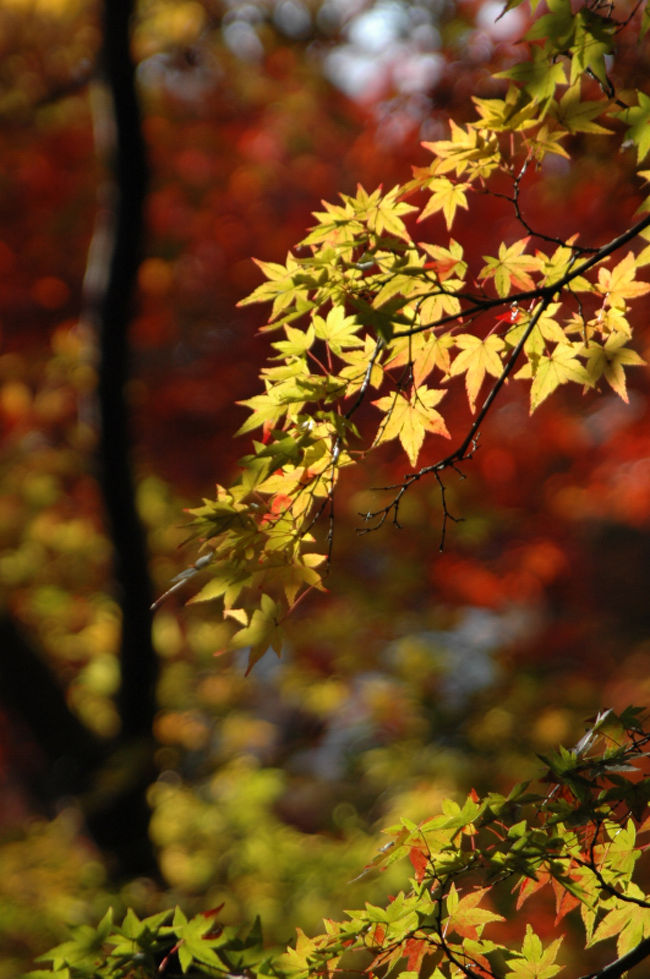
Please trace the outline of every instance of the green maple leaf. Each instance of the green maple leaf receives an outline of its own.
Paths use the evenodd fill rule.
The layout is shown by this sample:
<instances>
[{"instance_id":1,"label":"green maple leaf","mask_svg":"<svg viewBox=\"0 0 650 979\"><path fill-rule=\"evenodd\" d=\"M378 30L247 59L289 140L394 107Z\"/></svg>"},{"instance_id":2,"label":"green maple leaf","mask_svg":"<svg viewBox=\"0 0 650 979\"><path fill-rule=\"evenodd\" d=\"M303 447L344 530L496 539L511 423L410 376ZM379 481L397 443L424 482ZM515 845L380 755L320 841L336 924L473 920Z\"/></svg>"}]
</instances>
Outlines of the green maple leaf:
<instances>
[{"instance_id":1,"label":"green maple leaf","mask_svg":"<svg viewBox=\"0 0 650 979\"><path fill-rule=\"evenodd\" d=\"M420 386L412 389L408 398L400 392L395 395L388 395L372 403L386 414L381 424L374 444L377 445L398 437L413 467L416 463L426 431L449 438L450 436L443 418L434 408L441 401L446 391Z\"/></svg>"},{"instance_id":2,"label":"green maple leaf","mask_svg":"<svg viewBox=\"0 0 650 979\"><path fill-rule=\"evenodd\" d=\"M544 102L553 96L557 85L562 85L566 83L566 76L564 67L562 63L552 61L552 53L545 45L544 49L536 47L531 48L531 57L529 61L523 62L506 71L497 73L495 77L503 77L510 78L521 84L530 97L537 102ZM571 20L573 15L569 13Z\"/></svg>"},{"instance_id":3,"label":"green maple leaf","mask_svg":"<svg viewBox=\"0 0 650 979\"><path fill-rule=\"evenodd\" d=\"M646 156L650 150L650 97L639 90L637 93L639 105L627 108L615 114L620 119L628 126L627 135L637 148L637 162L640 163Z\"/></svg>"},{"instance_id":4,"label":"green maple leaf","mask_svg":"<svg viewBox=\"0 0 650 979\"><path fill-rule=\"evenodd\" d=\"M247 624L233 635L229 644L229 649L240 649L250 647L247 674L251 670L253 665L260 659L271 646L279 655L282 645L282 638L278 628L279 611L276 603L268 595L263 593L260 600L260 607L254 610Z\"/></svg>"},{"instance_id":5,"label":"green maple leaf","mask_svg":"<svg viewBox=\"0 0 650 979\"><path fill-rule=\"evenodd\" d=\"M547 4L549 12L536 20L525 36L525 40L539 40L548 38L558 50L565 50L569 45L574 35L575 25L575 17L569 0L548 0Z\"/></svg>"},{"instance_id":6,"label":"green maple leaf","mask_svg":"<svg viewBox=\"0 0 650 979\"><path fill-rule=\"evenodd\" d=\"M603 18L586 8L577 12L575 16L575 34L571 51L572 59L571 63L570 80L572 84L584 74L589 72L601 81L604 85L608 84L605 56L611 53L613 27L605 22Z\"/></svg>"},{"instance_id":7,"label":"green maple leaf","mask_svg":"<svg viewBox=\"0 0 650 979\"><path fill-rule=\"evenodd\" d=\"M616 936L617 954L623 955L632 950L650 932L650 913L647 908L636 907L634 914L630 913L629 905L619 904L606 914L599 923L592 937L588 943L588 947ZM627 887L625 892L628 897L643 901L647 899L642 890L631 882Z\"/></svg>"},{"instance_id":8,"label":"green maple leaf","mask_svg":"<svg viewBox=\"0 0 650 979\"><path fill-rule=\"evenodd\" d=\"M273 305L270 320L276 319L282 311L298 303L308 306L308 290L295 279L300 270L300 266L297 260L292 255L288 253L286 265L253 259L268 280L256 288L250 295L239 301L238 306L245 306L250 304L273 301Z\"/></svg>"},{"instance_id":9,"label":"green maple leaf","mask_svg":"<svg viewBox=\"0 0 650 979\"><path fill-rule=\"evenodd\" d=\"M514 131L523 130L538 123L539 105L516 85L510 85L504 98L481 99L472 95L472 99L481 117L480 125L494 131Z\"/></svg>"},{"instance_id":10,"label":"green maple leaf","mask_svg":"<svg viewBox=\"0 0 650 979\"><path fill-rule=\"evenodd\" d=\"M188 600L188 604L200 603L222 599L227 610L239 597L242 590L252 582L251 574L234 566L229 567L226 563L222 562L220 568L213 573L209 581L196 593Z\"/></svg>"},{"instance_id":11,"label":"green maple leaf","mask_svg":"<svg viewBox=\"0 0 650 979\"><path fill-rule=\"evenodd\" d=\"M563 939L559 938L544 948L540 939L533 930L530 924L526 925L526 934L522 946L521 959L509 962L509 970L506 975L507 979L551 979L563 968L556 964L556 958Z\"/></svg>"},{"instance_id":12,"label":"green maple leaf","mask_svg":"<svg viewBox=\"0 0 650 979\"><path fill-rule=\"evenodd\" d=\"M284 329L287 339L276 341L271 345L279 352L278 358L287 358L304 357L313 344L314 340L314 330L312 325L306 330L304 330L285 325Z\"/></svg>"},{"instance_id":13,"label":"green maple leaf","mask_svg":"<svg viewBox=\"0 0 650 979\"><path fill-rule=\"evenodd\" d=\"M555 109L556 118L568 130L573 133L580 132L596 134L607 134L612 131L595 122L594 119L603 114L609 108L609 102L601 101L586 101L581 98L579 83L570 87L565 93Z\"/></svg>"},{"instance_id":14,"label":"green maple leaf","mask_svg":"<svg viewBox=\"0 0 650 979\"><path fill-rule=\"evenodd\" d=\"M194 962L210 966L223 972L224 964L214 950L218 946L225 944L231 929L221 929L218 936L210 935L214 928L213 916L209 914L200 914L193 918L188 920L178 906L175 911L172 928L179 940L178 945L178 958L184 974Z\"/></svg>"},{"instance_id":15,"label":"green maple leaf","mask_svg":"<svg viewBox=\"0 0 650 979\"><path fill-rule=\"evenodd\" d=\"M451 119L449 121L451 139L422 143L423 147L434 153L438 158L431 167L439 175L455 168L457 175L469 170L473 177L487 177L499 163L499 150L495 134L488 131L470 126L464 129Z\"/></svg>"},{"instance_id":16,"label":"green maple leaf","mask_svg":"<svg viewBox=\"0 0 650 979\"><path fill-rule=\"evenodd\" d=\"M547 153L552 153L563 157L569 159L570 155L560 144L561 140L570 134L565 131L560 129L550 132L547 125L543 125L535 136L531 137L530 141L533 153L535 159L541 162Z\"/></svg>"},{"instance_id":17,"label":"green maple leaf","mask_svg":"<svg viewBox=\"0 0 650 979\"><path fill-rule=\"evenodd\" d=\"M541 356L537 364L531 388L530 399L530 410L531 414L557 387L570 381L582 384L591 385L591 379L583 364L576 358L577 348L572 344L558 344L549 356ZM517 377L531 376L531 367L530 363L517 373Z\"/></svg>"},{"instance_id":18,"label":"green maple leaf","mask_svg":"<svg viewBox=\"0 0 650 979\"><path fill-rule=\"evenodd\" d=\"M624 367L642 365L646 363L637 352L625 346L628 338L625 334L611 334L603 346L592 340L584 351L588 356L586 369L592 384L596 383L602 376L623 401L628 402Z\"/></svg>"},{"instance_id":19,"label":"green maple leaf","mask_svg":"<svg viewBox=\"0 0 650 979\"><path fill-rule=\"evenodd\" d=\"M376 354L376 342L370 336L366 335L363 348L342 352L340 356L347 366L339 371L339 379L346 381L346 396L350 396L354 392L359 390L366 381L373 387L379 388L383 379L383 369Z\"/></svg>"},{"instance_id":20,"label":"green maple leaf","mask_svg":"<svg viewBox=\"0 0 650 979\"><path fill-rule=\"evenodd\" d=\"M65 966L78 967L91 967L98 956L113 927L113 916L112 909L109 909L96 928L86 925L81 925L74 929L72 938L58 945L38 958L51 961L55 969L61 969Z\"/></svg>"}]
</instances>

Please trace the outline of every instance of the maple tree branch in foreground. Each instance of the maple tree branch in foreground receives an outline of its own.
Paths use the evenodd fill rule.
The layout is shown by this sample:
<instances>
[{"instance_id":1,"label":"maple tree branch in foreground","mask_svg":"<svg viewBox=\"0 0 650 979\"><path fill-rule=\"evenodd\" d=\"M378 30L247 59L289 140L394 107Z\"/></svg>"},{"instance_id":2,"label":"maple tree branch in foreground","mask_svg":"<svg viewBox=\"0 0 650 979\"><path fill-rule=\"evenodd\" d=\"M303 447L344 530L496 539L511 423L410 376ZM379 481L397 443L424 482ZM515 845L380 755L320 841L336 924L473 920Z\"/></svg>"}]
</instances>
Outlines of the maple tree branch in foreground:
<instances>
[{"instance_id":1,"label":"maple tree branch in foreground","mask_svg":"<svg viewBox=\"0 0 650 979\"><path fill-rule=\"evenodd\" d=\"M447 521L456 519L450 514L446 504L445 488L440 476L441 472L471 458L477 445L481 426L501 389L511 374L525 345L543 314L559 291L585 272L632 240L650 225L650 214L613 239L576 267L568 271L555 283L501 298L475 302L475 306L452 317L445 317L435 324L429 324L427 330L449 319L458 320L465 316L477 314L498 306L515 304L528 300L542 299L500 373L492 387L465 437L456 449L437 462L405 475L401 483L378 487L378 491L397 490L395 497L385 507L361 515L366 522L377 521L373 526L361 529L363 534L380 528L392 512L394 525L399 526L398 514L400 502L408 489L426 475L434 473L440 485L443 509L443 521L440 550L444 547ZM412 332L421 332L419 327Z\"/></svg>"},{"instance_id":2,"label":"maple tree branch in foreground","mask_svg":"<svg viewBox=\"0 0 650 979\"><path fill-rule=\"evenodd\" d=\"M650 956L650 938L644 938L635 948L598 971L584 975L579 979L619 979L632 968L640 963Z\"/></svg>"}]
</instances>

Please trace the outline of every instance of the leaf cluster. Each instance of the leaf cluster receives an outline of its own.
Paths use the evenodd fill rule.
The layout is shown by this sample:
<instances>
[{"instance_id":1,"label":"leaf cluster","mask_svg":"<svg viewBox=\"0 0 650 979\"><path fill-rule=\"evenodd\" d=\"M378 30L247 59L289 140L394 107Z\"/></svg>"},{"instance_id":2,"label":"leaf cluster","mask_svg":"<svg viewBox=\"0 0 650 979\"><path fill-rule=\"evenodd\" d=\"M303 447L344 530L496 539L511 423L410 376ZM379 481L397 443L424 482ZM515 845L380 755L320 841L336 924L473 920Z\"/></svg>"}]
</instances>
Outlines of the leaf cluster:
<instances>
[{"instance_id":1,"label":"leaf cluster","mask_svg":"<svg viewBox=\"0 0 650 979\"><path fill-rule=\"evenodd\" d=\"M274 335L271 357L262 371L263 390L243 403L251 412L239 432L259 432L233 486L217 488L216 498L190 511L204 554L180 583L205 566L211 576L192 601L221 600L224 619L233 626L227 649L248 648L250 667L270 648L281 650L280 623L310 589L322 589L332 550L334 500L342 471L386 443L398 442L410 467L387 506L363 516L371 530L391 516L397 524L399 501L412 483L432 473L441 485L445 522L448 517L441 474L471 456L481 424L504 385L513 377L528 382L531 414L560 387L573 384L586 393L606 385L627 401L626 370L644 362L633 346L632 304L650 291L650 283L637 278L650 256L632 245L650 233L646 202L638 220L602 246L579 243L579 229L564 239L533 229L524 215L522 187L552 156L571 160L580 137L609 141L612 153L633 145L638 164L648 153L644 92L615 93L606 70L622 31L639 29L639 12L617 20L614 8L586 2L576 12L568 0L553 0L527 33L525 59L500 74L507 88L501 98L475 99L476 117L464 126L451 120L449 137L424 144L433 156L430 165L414 169L413 178L388 190L359 188L315 213L315 225L284 262L257 262L266 279L241 304L269 303L271 313L263 330ZM476 262L471 254L471 218L487 195L502 205L520 236L494 242L494 251ZM460 380L474 422L453 450L441 451L439 439L449 440L451 393ZM330 519L320 539L315 528L322 516ZM424 450L436 460L417 468Z\"/></svg>"},{"instance_id":2,"label":"leaf cluster","mask_svg":"<svg viewBox=\"0 0 650 979\"><path fill-rule=\"evenodd\" d=\"M563 748L544 759L545 771L538 781L519 783L506 795L491 793L481 799L473 790L464 801L445 800L441 812L417 824L405 819L387 831L389 839L361 875L378 871L407 856L414 872L406 887L386 903L348 911L343 921L325 920L323 933L311 938L301 932L285 953L264 949L259 921L244 937L234 928L219 925L219 908L188 919L179 908L140 920L130 910L119 926L108 912L96 928L82 927L72 937L43 956L52 967L31 973L29 979L86 979L194 975L207 977L236 975L298 979L353 970L370 978L427 975L442 979L464 976L474 979L549 979L562 969L562 929L569 918L581 920L587 948L615 938L618 966L610 964L607 976L621 975L634 956L638 962L649 954L650 901L640 870L648 846L650 781L646 773L650 735L642 724L639 709L629 708L618 716L608 709L597 716L580 742L571 750ZM537 933L520 910L548 895L554 902L559 935L551 940ZM514 912L519 926L503 937L504 910Z\"/></svg>"}]
</instances>

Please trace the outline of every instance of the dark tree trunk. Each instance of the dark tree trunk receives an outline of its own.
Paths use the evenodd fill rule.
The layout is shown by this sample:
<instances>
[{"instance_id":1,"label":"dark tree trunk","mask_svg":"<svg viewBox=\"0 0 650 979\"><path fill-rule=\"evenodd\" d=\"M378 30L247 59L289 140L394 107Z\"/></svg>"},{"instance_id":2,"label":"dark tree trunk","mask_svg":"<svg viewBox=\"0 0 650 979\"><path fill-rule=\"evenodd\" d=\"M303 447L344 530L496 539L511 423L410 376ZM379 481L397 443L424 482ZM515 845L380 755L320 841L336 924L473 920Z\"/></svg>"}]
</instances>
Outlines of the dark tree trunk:
<instances>
[{"instance_id":1,"label":"dark tree trunk","mask_svg":"<svg viewBox=\"0 0 650 979\"><path fill-rule=\"evenodd\" d=\"M121 660L121 685L118 697L121 731L118 769L125 775L116 777L116 795L97 799L95 812L89 816L89 825L98 843L112 853L119 874L154 872L155 863L148 833L149 815L145 792L153 776L152 724L154 715L157 662L151 635L151 590L144 533L136 509L126 388L129 376L128 333L143 235L143 214L147 183L147 164L135 83L135 72L130 50L130 22L133 12L133 0L105 0L103 7L103 73L109 100L106 110L107 154L112 177L107 189L106 212L96 234L101 236L102 247L90 250L107 266L89 277L94 281L94 295L89 296L89 318L95 323L98 339L99 368L98 390L100 434L98 452L99 477L114 554L114 576L122 617Z\"/></svg>"}]
</instances>

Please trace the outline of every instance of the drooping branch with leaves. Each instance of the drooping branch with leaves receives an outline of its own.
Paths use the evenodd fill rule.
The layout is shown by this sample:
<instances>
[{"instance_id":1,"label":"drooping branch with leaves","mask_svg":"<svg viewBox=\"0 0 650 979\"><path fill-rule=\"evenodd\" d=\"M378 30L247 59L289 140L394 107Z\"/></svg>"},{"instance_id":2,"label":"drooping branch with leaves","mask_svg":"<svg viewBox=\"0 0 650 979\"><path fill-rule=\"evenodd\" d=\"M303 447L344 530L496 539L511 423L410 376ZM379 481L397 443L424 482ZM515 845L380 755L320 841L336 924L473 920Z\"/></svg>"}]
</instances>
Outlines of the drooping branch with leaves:
<instances>
[{"instance_id":1,"label":"drooping branch with leaves","mask_svg":"<svg viewBox=\"0 0 650 979\"><path fill-rule=\"evenodd\" d=\"M478 442L481 426L510 378L528 383L531 414L561 385L574 384L587 391L610 388L627 401L625 371L644 362L633 346L633 303L650 290L638 273L650 260L650 215L645 201L633 221L612 239L597 246L583 240L578 226L563 238L532 226L525 214L522 191L526 179L554 159L571 163L584 137L601 140L608 153L626 152L641 202L649 172L640 168L650 148L650 102L643 91L617 90L616 53L624 36L644 38L650 20L640 5L587 3L574 10L568 0L555 0L528 30L523 61L499 73L503 96L475 99L475 118L464 126L451 120L449 138L423 144L433 154L429 166L416 168L412 179L389 190L361 188L315 214L316 223L283 264L259 261L265 280L242 304L269 303L272 311L263 330L274 335L271 358L262 371L263 391L244 402L251 412L239 433L260 432L233 486L218 486L216 497L192 511L203 554L172 586L175 590L204 568L210 577L191 601L219 600L233 628L228 648L250 648L250 666L270 647L280 650L279 624L309 590L322 587L332 551L334 500L342 469L363 463L376 448L398 439L410 466L398 483L386 488L389 500L361 517L366 530L399 519L400 500L412 485L428 475L438 480L442 494L443 542L448 518L443 474L469 458ZM499 242L478 264L471 260L471 242L452 236L461 211L478 210L486 195L503 208L503 218L517 235ZM461 379L474 421L450 451L438 447L451 438L446 411ZM424 445L436 461L417 467ZM316 527L323 516L326 528L319 545Z\"/></svg>"},{"instance_id":2,"label":"drooping branch with leaves","mask_svg":"<svg viewBox=\"0 0 650 979\"><path fill-rule=\"evenodd\" d=\"M57 975L72 979L195 975L207 977L255 976L288 979L343 975L411 979L424 975L436 979L552 979L566 963L579 979L618 979L636 964L650 958L650 896L643 884L649 832L647 758L650 738L637 709L630 708L620 715L602 711L573 750L563 748L543 759L547 769L537 782L518 783L507 795L492 793L481 799L473 790L462 803L446 800L442 812L417 825L407 819L388 830L389 839L361 874L376 872L397 860L408 858L413 872L407 887L384 905L347 911L344 921L326 920L323 934L310 938L299 932L297 942L284 952L265 949L259 922L247 932L219 923L219 907L189 920L179 908L140 920L131 910L119 925L109 912L97 928L82 927L71 939L42 957L52 963L52 971L33 972L31 979ZM615 938L615 955L602 967L586 972L582 962L564 962L561 927L578 916L588 949ZM541 902L554 906L557 937L545 941L526 919L527 910Z\"/></svg>"}]
</instances>

